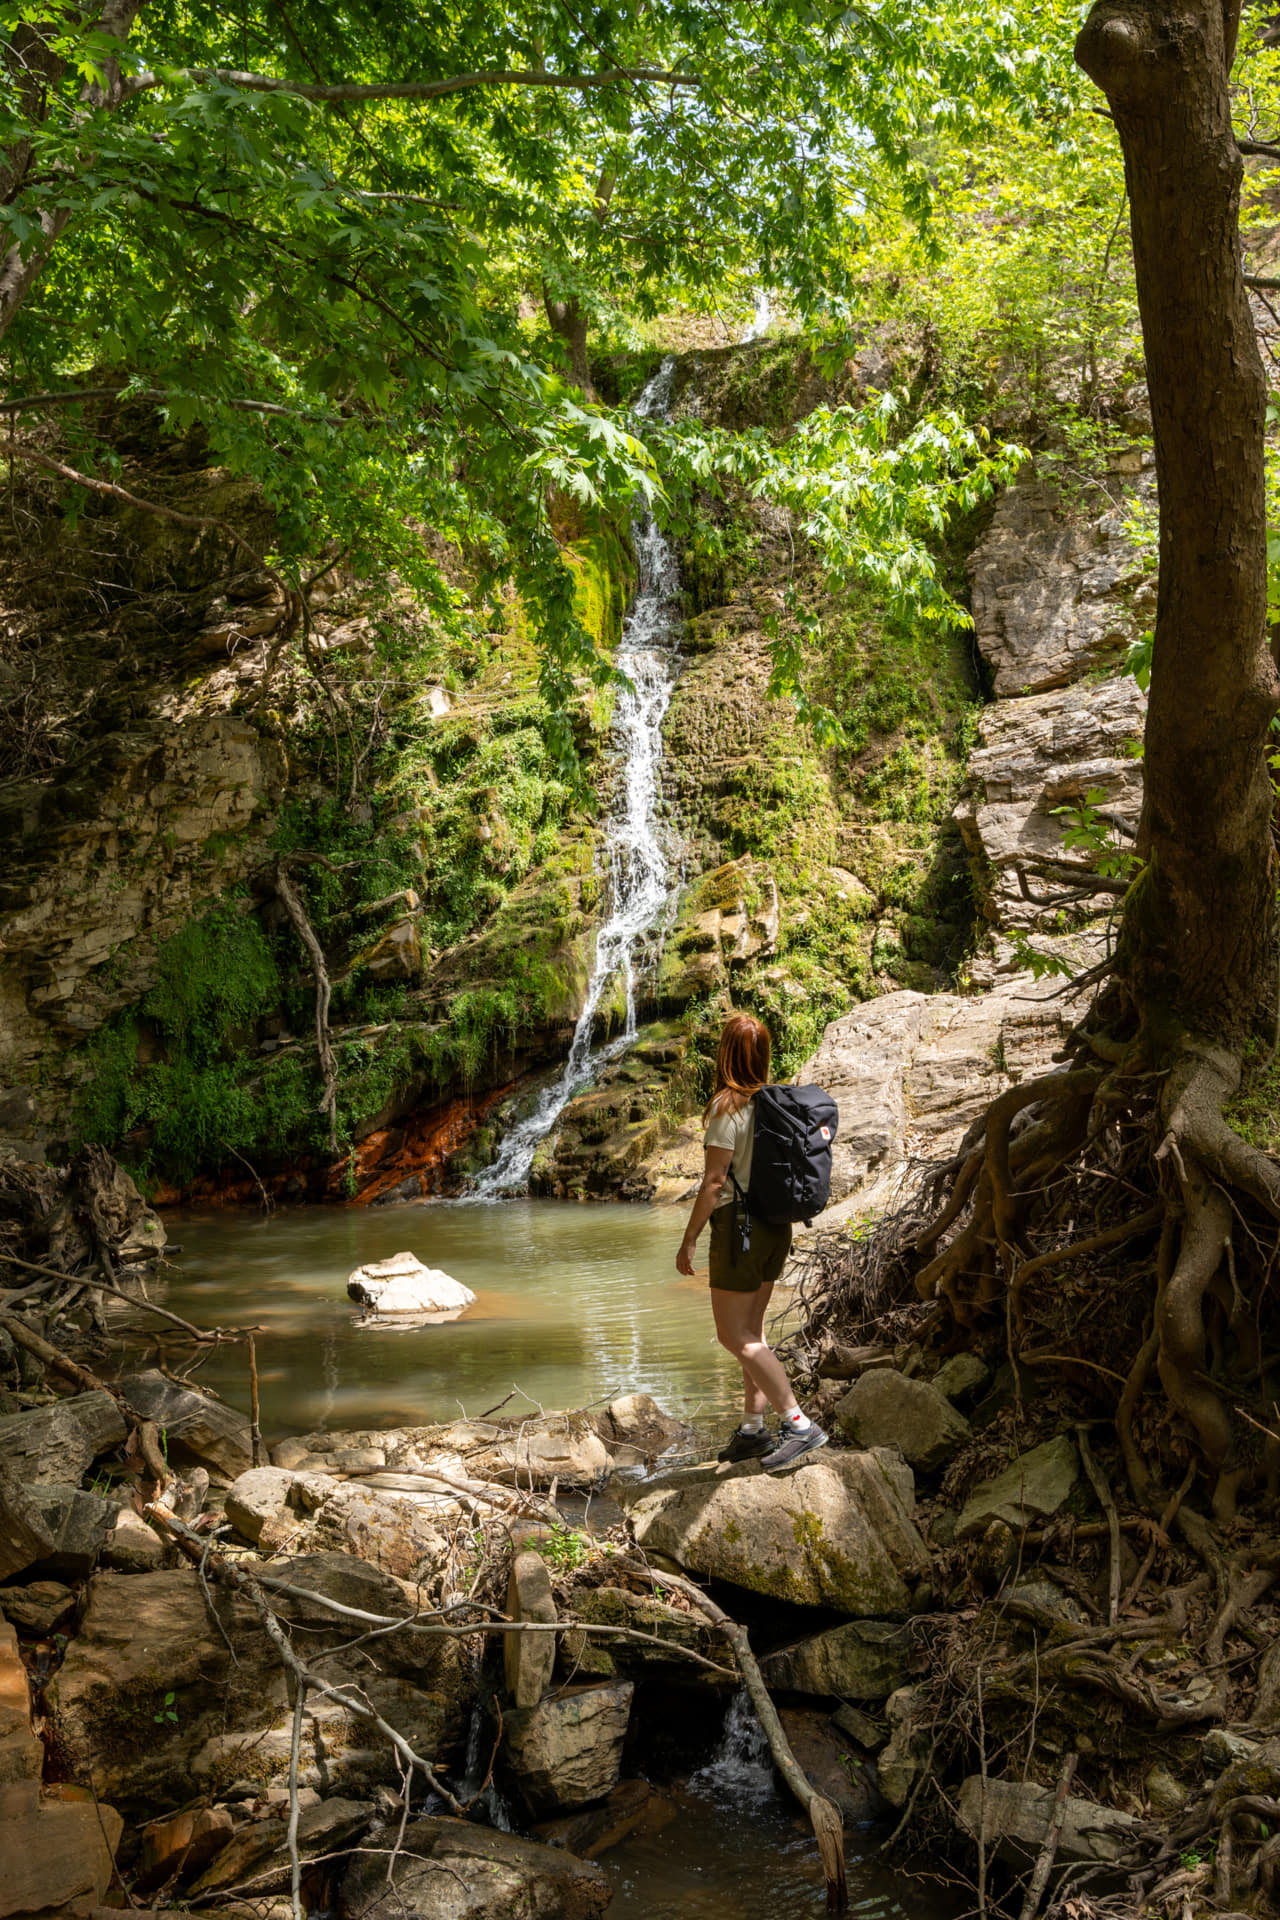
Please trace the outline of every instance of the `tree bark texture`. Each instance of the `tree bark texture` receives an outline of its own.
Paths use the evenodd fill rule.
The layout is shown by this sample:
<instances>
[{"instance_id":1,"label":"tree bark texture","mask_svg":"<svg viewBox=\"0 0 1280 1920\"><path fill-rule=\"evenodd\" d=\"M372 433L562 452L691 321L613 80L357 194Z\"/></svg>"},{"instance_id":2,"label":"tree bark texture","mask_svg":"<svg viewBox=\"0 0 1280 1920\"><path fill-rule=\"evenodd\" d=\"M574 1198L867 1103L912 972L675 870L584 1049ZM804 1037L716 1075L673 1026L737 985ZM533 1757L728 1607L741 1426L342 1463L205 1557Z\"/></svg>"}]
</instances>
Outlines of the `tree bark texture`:
<instances>
[{"instance_id":1,"label":"tree bark texture","mask_svg":"<svg viewBox=\"0 0 1280 1920\"><path fill-rule=\"evenodd\" d=\"M544 287L544 304L550 326L567 351L571 377L587 399L595 399L587 357L588 317L576 298L557 299Z\"/></svg>"},{"instance_id":2,"label":"tree bark texture","mask_svg":"<svg viewBox=\"0 0 1280 1920\"><path fill-rule=\"evenodd\" d=\"M1238 217L1242 162L1231 127L1228 75L1238 26L1239 0L1098 0L1076 43L1076 59L1108 98L1123 149L1156 450L1160 508L1159 590L1146 744L1145 801L1137 848L1145 866L1125 902L1117 969L1134 994L1157 1056L1185 1034L1239 1051L1250 1034L1274 1030L1276 1003L1275 875L1269 828L1272 798L1265 753L1269 723L1280 701L1280 681L1267 644L1263 445L1266 387L1241 266Z\"/></svg>"}]
</instances>

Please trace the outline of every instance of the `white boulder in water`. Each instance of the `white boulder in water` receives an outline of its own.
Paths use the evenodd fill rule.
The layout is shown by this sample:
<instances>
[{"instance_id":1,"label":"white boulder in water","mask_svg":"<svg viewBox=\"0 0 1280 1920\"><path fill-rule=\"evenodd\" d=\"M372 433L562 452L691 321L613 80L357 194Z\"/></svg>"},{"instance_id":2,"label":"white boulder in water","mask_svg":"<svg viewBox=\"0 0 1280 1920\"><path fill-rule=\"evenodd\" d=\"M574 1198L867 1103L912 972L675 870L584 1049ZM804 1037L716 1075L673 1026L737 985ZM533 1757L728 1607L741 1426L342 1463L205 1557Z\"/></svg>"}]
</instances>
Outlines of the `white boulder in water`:
<instances>
[{"instance_id":1,"label":"white boulder in water","mask_svg":"<svg viewBox=\"0 0 1280 1920\"><path fill-rule=\"evenodd\" d=\"M454 1317L474 1303L476 1296L471 1290L441 1270L427 1267L408 1251L359 1267L347 1279L348 1296L376 1316Z\"/></svg>"}]
</instances>

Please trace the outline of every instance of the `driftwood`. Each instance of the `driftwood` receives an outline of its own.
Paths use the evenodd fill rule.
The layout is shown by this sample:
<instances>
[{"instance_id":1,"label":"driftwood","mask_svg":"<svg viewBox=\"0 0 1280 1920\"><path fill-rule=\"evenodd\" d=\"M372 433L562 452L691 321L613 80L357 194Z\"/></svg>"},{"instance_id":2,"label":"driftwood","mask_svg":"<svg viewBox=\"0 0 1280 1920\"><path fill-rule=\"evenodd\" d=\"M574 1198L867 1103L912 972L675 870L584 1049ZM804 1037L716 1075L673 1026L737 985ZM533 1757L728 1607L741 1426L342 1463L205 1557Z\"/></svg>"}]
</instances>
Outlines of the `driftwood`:
<instances>
[{"instance_id":1,"label":"driftwood","mask_svg":"<svg viewBox=\"0 0 1280 1920\"><path fill-rule=\"evenodd\" d=\"M744 1629L693 1583L682 1576L650 1571L655 1585L666 1584L685 1594L724 1635L733 1648L738 1667L777 1766L786 1783L808 1815L817 1840L825 1877L828 1912L845 1912L848 1907L843 1841L843 1820L838 1806L815 1791L793 1754Z\"/></svg>"}]
</instances>

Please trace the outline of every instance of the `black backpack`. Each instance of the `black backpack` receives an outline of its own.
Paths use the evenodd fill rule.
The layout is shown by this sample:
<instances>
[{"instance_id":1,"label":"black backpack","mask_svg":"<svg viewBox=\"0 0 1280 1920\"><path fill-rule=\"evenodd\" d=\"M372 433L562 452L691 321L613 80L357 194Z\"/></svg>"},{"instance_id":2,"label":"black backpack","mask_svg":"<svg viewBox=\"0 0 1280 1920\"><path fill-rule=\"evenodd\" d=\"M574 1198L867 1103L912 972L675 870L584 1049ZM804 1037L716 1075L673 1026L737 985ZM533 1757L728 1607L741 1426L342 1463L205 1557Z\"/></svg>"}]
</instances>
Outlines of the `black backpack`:
<instances>
[{"instance_id":1,"label":"black backpack","mask_svg":"<svg viewBox=\"0 0 1280 1920\"><path fill-rule=\"evenodd\" d=\"M738 1227L738 1203L743 1202L742 1251L749 1251L751 1217L776 1225L810 1221L826 1207L830 1191L832 1148L838 1125L838 1108L830 1095L817 1086L765 1085L755 1095L754 1145L749 1183L745 1194L731 1171L734 1190L734 1232Z\"/></svg>"}]
</instances>

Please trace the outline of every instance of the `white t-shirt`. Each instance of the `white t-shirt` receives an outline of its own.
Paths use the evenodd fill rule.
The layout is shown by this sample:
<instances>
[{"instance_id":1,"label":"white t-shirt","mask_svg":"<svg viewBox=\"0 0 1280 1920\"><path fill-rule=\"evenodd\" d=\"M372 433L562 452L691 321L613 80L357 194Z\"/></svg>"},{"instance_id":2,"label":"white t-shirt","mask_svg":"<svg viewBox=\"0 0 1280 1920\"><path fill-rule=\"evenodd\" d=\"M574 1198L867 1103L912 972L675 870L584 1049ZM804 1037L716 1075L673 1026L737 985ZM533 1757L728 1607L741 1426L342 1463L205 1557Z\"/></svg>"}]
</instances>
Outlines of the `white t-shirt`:
<instances>
[{"instance_id":1,"label":"white t-shirt","mask_svg":"<svg viewBox=\"0 0 1280 1920\"><path fill-rule=\"evenodd\" d=\"M706 1123L704 1142L706 1147L732 1152L731 1171L745 1194L750 1178L754 1136L754 1097L735 1113L714 1113ZM734 1196L733 1181L726 1177L716 1208L732 1203Z\"/></svg>"}]
</instances>

